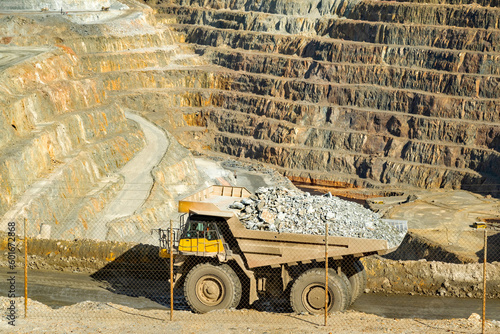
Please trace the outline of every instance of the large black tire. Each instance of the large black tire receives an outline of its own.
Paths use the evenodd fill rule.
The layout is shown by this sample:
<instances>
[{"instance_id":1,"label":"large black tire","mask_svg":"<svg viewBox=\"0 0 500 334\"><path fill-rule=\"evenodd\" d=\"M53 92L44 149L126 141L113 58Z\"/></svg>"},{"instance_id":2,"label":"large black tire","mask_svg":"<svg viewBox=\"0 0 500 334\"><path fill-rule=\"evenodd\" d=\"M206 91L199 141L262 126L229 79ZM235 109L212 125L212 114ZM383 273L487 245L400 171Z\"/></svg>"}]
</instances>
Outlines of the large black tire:
<instances>
[{"instance_id":1,"label":"large black tire","mask_svg":"<svg viewBox=\"0 0 500 334\"><path fill-rule=\"evenodd\" d=\"M290 303L294 312L298 313L307 312L313 314L320 314L324 312L325 298L325 269L315 268L307 271L300 275L293 284L290 293ZM348 289L343 279L333 271L329 270L328 287L328 313L339 311L344 311L348 306L349 300Z\"/></svg>"},{"instance_id":2,"label":"large black tire","mask_svg":"<svg viewBox=\"0 0 500 334\"><path fill-rule=\"evenodd\" d=\"M342 280L343 280L346 287L347 293L347 307L351 305L353 302L353 297L354 299L353 293L352 286L351 282L347 276L343 271L340 276ZM335 275L336 273L336 271L332 269L329 269L329 275Z\"/></svg>"},{"instance_id":3,"label":"large black tire","mask_svg":"<svg viewBox=\"0 0 500 334\"><path fill-rule=\"evenodd\" d=\"M195 266L190 270L186 277L184 285L184 294L187 302L193 311L199 313L204 313L219 309L235 308L240 302L242 292L241 283L237 275L229 265L225 264L217 266L207 263L203 263Z\"/></svg>"},{"instance_id":4,"label":"large black tire","mask_svg":"<svg viewBox=\"0 0 500 334\"><path fill-rule=\"evenodd\" d=\"M367 284L367 274L365 269L361 261L357 260L352 264L351 271L347 273L352 289L352 295L351 304L360 296L363 294Z\"/></svg>"}]
</instances>

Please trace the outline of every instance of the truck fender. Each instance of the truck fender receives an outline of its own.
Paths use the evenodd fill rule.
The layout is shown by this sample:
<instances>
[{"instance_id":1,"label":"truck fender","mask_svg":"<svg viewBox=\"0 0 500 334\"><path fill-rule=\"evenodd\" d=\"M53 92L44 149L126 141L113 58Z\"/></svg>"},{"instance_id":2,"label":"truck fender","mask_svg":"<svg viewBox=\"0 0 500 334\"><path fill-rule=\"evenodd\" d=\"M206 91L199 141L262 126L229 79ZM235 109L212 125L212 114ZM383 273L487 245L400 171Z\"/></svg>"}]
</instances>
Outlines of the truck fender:
<instances>
[{"instance_id":1,"label":"truck fender","mask_svg":"<svg viewBox=\"0 0 500 334\"><path fill-rule=\"evenodd\" d=\"M247 269L241 256L235 253L232 257L241 269L249 279L250 280L249 299L249 304L252 305L255 301L259 299L257 292L257 286L255 276L253 271Z\"/></svg>"}]
</instances>

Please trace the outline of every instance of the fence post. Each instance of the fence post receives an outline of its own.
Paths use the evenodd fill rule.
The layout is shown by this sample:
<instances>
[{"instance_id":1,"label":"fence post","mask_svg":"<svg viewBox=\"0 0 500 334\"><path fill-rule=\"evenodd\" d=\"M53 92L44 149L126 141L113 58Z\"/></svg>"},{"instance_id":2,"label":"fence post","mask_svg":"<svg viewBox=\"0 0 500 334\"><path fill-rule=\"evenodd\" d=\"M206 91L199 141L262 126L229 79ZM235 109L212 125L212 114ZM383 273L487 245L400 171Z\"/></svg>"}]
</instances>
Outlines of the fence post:
<instances>
[{"instance_id":1,"label":"fence post","mask_svg":"<svg viewBox=\"0 0 500 334\"><path fill-rule=\"evenodd\" d=\"M27 314L28 294L28 287L27 270L28 266L27 237L27 218L24 218L24 308L25 314L24 312L24 317L27 318Z\"/></svg>"},{"instance_id":2,"label":"fence post","mask_svg":"<svg viewBox=\"0 0 500 334\"><path fill-rule=\"evenodd\" d=\"M324 320L324 324L325 328L327 326L328 310L328 220L326 220L325 227L325 307Z\"/></svg>"},{"instance_id":3,"label":"fence post","mask_svg":"<svg viewBox=\"0 0 500 334\"><path fill-rule=\"evenodd\" d=\"M169 244L170 252L170 321L173 321L173 302L174 304L173 297L173 224L171 219L170 222L170 246Z\"/></svg>"},{"instance_id":4,"label":"fence post","mask_svg":"<svg viewBox=\"0 0 500 334\"><path fill-rule=\"evenodd\" d=\"M485 323L486 303L486 274L487 254L487 230L485 227L484 232L484 250L483 271L483 298L482 319L482 334L486 333L485 332Z\"/></svg>"}]
</instances>

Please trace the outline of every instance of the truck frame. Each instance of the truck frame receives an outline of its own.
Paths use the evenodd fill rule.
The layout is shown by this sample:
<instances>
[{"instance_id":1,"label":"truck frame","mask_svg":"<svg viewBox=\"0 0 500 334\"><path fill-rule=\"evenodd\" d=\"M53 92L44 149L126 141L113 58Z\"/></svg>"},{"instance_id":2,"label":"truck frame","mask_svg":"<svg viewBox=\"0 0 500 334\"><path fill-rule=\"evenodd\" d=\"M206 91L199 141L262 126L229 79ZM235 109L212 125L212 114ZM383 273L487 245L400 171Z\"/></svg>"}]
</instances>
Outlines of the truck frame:
<instances>
[{"instance_id":1,"label":"truck frame","mask_svg":"<svg viewBox=\"0 0 500 334\"><path fill-rule=\"evenodd\" d=\"M263 296L289 297L291 307L295 312L322 313L325 308L325 296L327 295L328 312L343 311L363 293L366 286L367 276L360 258L375 254L382 255L390 251L386 240L331 236L325 241L325 236L271 232L246 229L239 220L235 211L228 208L235 201L252 196L247 189L241 187L221 186L212 186L179 201L179 212L184 213L181 217L179 228L171 229L158 229L160 244L159 256L165 258L173 257L175 277L173 282L177 288L183 285L185 297L192 310L199 313L204 313L217 309L234 308L240 305L251 305ZM328 296L325 292L325 254L326 242L328 246ZM170 236L172 232L174 246L170 249Z\"/></svg>"}]
</instances>

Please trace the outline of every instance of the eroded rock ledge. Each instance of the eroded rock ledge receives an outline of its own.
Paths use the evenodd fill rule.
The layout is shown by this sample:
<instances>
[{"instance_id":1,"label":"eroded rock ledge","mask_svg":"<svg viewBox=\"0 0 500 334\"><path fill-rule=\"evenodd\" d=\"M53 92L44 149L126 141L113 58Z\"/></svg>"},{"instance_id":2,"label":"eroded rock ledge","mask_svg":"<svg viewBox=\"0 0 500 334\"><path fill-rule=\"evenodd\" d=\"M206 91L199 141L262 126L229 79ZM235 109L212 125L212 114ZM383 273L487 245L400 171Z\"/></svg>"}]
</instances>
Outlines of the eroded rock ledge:
<instances>
[{"instance_id":1,"label":"eroded rock ledge","mask_svg":"<svg viewBox=\"0 0 500 334\"><path fill-rule=\"evenodd\" d=\"M189 133L200 133L200 125L208 130L206 149L272 164L290 176L321 179L368 187L465 188L484 193L498 194L500 133L499 120L500 109L498 30L500 11L491 1L474 2L450 1L391 2L383 1L273 1L269 2L170 0L155 2L156 20L177 31L179 41L186 43L214 65L170 75L184 78L190 90L182 93L173 88L167 98L165 91L149 93L155 102L173 104L192 128L177 134L182 142L194 149L200 149L189 140ZM184 102L172 101L172 93Z\"/></svg>"}]
</instances>

